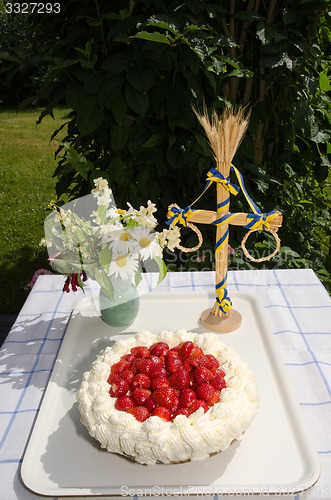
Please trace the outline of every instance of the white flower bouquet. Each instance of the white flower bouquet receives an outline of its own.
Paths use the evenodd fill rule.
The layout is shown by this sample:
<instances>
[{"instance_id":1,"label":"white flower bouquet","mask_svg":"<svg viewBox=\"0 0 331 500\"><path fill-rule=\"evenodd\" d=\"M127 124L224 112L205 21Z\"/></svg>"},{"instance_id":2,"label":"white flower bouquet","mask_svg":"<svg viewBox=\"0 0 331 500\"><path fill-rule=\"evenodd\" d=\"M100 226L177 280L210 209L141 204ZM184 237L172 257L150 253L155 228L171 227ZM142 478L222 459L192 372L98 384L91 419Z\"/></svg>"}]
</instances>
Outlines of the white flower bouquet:
<instances>
[{"instance_id":1,"label":"white flower bouquet","mask_svg":"<svg viewBox=\"0 0 331 500\"><path fill-rule=\"evenodd\" d=\"M113 287L111 278L132 279L137 286L141 279L140 263L144 263L148 260L154 260L158 266L159 276L158 284L163 280L166 274L166 268L163 258L163 250L166 246L170 251L174 251L180 240L180 232L178 227L171 227L160 232L155 231L157 221L154 215L156 208L154 203L148 200L147 207L141 207L138 211L128 203L128 210L119 209L112 205L112 193L106 180L100 177L94 180L95 188L92 192L95 209L91 209L91 194L81 199L84 203L84 210L73 205L74 209L65 209L52 204L54 213L45 220L45 239L41 242L49 248L50 261L53 268L63 274L67 275L63 290L69 293L71 284L72 290L76 291L78 287L84 289L84 281L89 277L99 283L104 294L113 299ZM85 212L83 217L80 212Z\"/></svg>"}]
</instances>

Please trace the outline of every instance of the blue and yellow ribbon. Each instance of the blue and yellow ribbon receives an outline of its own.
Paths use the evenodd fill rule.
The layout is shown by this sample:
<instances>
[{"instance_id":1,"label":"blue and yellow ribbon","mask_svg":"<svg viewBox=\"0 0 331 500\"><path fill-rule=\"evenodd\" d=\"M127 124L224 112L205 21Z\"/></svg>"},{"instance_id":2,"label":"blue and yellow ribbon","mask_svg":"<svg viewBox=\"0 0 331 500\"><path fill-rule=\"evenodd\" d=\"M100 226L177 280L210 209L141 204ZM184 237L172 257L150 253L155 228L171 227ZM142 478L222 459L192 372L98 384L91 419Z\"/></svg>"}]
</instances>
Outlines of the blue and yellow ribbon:
<instances>
[{"instance_id":1,"label":"blue and yellow ribbon","mask_svg":"<svg viewBox=\"0 0 331 500\"><path fill-rule=\"evenodd\" d=\"M216 284L216 301L220 310L225 314L230 310L232 309L232 303L228 294L227 287L226 289L227 281L227 273L226 275L222 281Z\"/></svg>"},{"instance_id":2,"label":"blue and yellow ribbon","mask_svg":"<svg viewBox=\"0 0 331 500\"><path fill-rule=\"evenodd\" d=\"M248 214L246 219L247 223L244 227L245 228L252 230L265 230L272 229L272 225L270 223L277 218L279 214L274 210L270 211L272 212L266 213L260 213Z\"/></svg>"},{"instance_id":3,"label":"blue and yellow ribbon","mask_svg":"<svg viewBox=\"0 0 331 500\"><path fill-rule=\"evenodd\" d=\"M239 183L241 189L245 197L253 212L254 213L261 213L261 211L259 208L250 197L247 192L245 187L244 182L242 175L236 167L232 164L231 163L230 171L232 171L235 173Z\"/></svg>"},{"instance_id":4,"label":"blue and yellow ribbon","mask_svg":"<svg viewBox=\"0 0 331 500\"><path fill-rule=\"evenodd\" d=\"M168 211L168 216L170 216L169 220L165 222L167 223L165 224L171 225L175 225L179 224L185 226L183 227L187 227L187 224L191 218L192 218L193 214L191 207L192 206L188 206L184 209L178 208L174 206Z\"/></svg>"},{"instance_id":5,"label":"blue and yellow ribbon","mask_svg":"<svg viewBox=\"0 0 331 500\"><path fill-rule=\"evenodd\" d=\"M213 166L207 174L207 183L215 182L219 184L220 184L233 195L237 195L240 190L240 189L241 188L234 184L230 183L230 179L223 176L224 175L215 168Z\"/></svg>"}]
</instances>

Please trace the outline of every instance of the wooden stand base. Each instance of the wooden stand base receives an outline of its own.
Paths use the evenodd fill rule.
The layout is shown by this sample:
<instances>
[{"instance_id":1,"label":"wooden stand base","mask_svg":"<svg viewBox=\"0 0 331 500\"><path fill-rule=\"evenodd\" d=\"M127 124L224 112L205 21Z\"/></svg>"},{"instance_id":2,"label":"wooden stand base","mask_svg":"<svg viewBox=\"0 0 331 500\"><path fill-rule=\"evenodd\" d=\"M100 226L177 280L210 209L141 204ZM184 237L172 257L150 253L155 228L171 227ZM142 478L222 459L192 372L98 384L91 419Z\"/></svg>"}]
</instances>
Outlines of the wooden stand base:
<instances>
[{"instance_id":1,"label":"wooden stand base","mask_svg":"<svg viewBox=\"0 0 331 500\"><path fill-rule=\"evenodd\" d=\"M232 309L224 316L220 318L215 316L211 314L212 308L211 308L204 311L201 315L200 319L203 326L212 331L223 333L234 331L240 327L242 322L242 318L241 314L237 311Z\"/></svg>"}]
</instances>

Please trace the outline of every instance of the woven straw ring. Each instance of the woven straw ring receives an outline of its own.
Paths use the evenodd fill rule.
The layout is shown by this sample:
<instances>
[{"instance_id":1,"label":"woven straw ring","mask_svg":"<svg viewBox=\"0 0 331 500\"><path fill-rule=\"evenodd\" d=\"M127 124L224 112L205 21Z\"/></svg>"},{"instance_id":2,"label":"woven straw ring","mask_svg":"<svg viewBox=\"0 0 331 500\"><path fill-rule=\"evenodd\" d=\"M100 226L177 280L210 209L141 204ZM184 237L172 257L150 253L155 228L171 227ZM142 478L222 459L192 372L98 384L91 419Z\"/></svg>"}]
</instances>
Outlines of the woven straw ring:
<instances>
[{"instance_id":1,"label":"woven straw ring","mask_svg":"<svg viewBox=\"0 0 331 500\"><path fill-rule=\"evenodd\" d=\"M259 259L255 259L248 251L245 246L247 240L250 234L254 232L260 230L258 229L252 229L248 231L244 237L241 242L241 246L244 253L247 258L254 262L258 263L270 260L272 258L276 255L280 248L281 241L277 233L278 228L274 229L265 228L265 230L271 233L274 237L276 241L276 248L272 253L265 257Z\"/></svg>"},{"instance_id":2,"label":"woven straw ring","mask_svg":"<svg viewBox=\"0 0 331 500\"><path fill-rule=\"evenodd\" d=\"M198 250L201 246L203 242L202 234L201 233L197 226L189 222L187 222L187 226L191 229L197 234L199 242L195 247L189 248L184 247L180 245L176 245L178 249L184 252L192 252ZM169 212L173 206L174 207L178 209L180 209L180 207L176 204L171 204L168 208Z\"/></svg>"}]
</instances>

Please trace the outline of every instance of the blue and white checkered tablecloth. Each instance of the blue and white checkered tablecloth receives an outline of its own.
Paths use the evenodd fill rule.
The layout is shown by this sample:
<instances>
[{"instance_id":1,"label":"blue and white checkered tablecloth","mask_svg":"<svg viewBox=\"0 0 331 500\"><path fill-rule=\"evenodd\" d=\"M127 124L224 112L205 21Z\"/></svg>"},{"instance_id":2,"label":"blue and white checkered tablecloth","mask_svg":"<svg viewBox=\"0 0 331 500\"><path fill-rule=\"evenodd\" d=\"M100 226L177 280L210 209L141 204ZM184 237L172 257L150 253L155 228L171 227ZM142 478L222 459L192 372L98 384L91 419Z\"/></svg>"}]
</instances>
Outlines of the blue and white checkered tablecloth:
<instances>
[{"instance_id":1,"label":"blue and white checkered tablecloth","mask_svg":"<svg viewBox=\"0 0 331 500\"><path fill-rule=\"evenodd\" d=\"M320 479L314 487L303 494L287 496L296 500L307 498L311 500L331 499L331 298L312 270L262 270L258 271L237 271L229 272L228 286L231 296L231 290L248 292L257 296L264 308L290 378L320 459L322 471ZM81 292L66 294L62 292L63 276L42 276L38 279L0 351L0 500L24 500L40 498L25 488L20 477L20 468L26 446L65 331L73 307L82 296ZM191 291L214 288L214 272L193 272L189 273L169 273L158 289L171 291L181 289ZM155 285L156 276L151 274L147 280L147 291Z\"/></svg>"}]
</instances>

